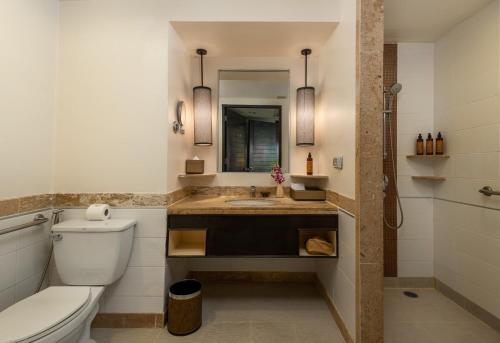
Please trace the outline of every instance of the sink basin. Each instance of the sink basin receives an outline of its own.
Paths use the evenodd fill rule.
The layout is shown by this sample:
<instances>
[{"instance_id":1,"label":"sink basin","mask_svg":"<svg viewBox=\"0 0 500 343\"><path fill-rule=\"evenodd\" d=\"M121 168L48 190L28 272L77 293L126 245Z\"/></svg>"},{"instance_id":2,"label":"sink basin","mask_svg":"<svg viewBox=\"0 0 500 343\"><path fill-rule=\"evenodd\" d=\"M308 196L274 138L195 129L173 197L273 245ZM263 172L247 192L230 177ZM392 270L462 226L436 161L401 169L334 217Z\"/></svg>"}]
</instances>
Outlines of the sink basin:
<instances>
[{"instance_id":1,"label":"sink basin","mask_svg":"<svg viewBox=\"0 0 500 343\"><path fill-rule=\"evenodd\" d=\"M234 200L227 200L226 202L231 205L250 206L266 206L273 205L274 201L273 200L259 199L238 199Z\"/></svg>"}]
</instances>

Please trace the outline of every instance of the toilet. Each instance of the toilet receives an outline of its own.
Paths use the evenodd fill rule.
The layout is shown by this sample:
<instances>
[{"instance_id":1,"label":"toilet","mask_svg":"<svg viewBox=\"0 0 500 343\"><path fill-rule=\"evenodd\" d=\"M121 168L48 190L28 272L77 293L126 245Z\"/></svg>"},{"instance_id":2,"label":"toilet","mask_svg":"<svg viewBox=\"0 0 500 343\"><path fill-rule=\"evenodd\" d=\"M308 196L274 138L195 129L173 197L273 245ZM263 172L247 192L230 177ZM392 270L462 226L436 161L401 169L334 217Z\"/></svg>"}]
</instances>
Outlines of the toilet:
<instances>
[{"instance_id":1,"label":"toilet","mask_svg":"<svg viewBox=\"0 0 500 343\"><path fill-rule=\"evenodd\" d=\"M75 343L96 343L90 337L90 326L99 308L98 304L106 286L115 282L124 274L131 252L136 221L124 219L112 219L104 221L70 220L54 225L52 231L56 269L65 286L52 286L19 302L0 312L0 342Z\"/></svg>"}]
</instances>

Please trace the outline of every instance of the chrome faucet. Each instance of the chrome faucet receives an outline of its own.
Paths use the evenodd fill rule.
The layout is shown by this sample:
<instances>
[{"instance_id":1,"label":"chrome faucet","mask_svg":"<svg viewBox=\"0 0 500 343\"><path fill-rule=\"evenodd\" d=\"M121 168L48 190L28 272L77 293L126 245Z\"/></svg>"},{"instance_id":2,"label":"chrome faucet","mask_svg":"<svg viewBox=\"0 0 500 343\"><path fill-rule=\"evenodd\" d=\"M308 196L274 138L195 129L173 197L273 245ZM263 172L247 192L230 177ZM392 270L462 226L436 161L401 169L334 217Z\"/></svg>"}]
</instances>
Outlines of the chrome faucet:
<instances>
[{"instance_id":1,"label":"chrome faucet","mask_svg":"<svg viewBox=\"0 0 500 343\"><path fill-rule=\"evenodd\" d=\"M250 195L253 199L254 198L256 197L256 193L257 191L256 186L251 186L250 189Z\"/></svg>"}]
</instances>

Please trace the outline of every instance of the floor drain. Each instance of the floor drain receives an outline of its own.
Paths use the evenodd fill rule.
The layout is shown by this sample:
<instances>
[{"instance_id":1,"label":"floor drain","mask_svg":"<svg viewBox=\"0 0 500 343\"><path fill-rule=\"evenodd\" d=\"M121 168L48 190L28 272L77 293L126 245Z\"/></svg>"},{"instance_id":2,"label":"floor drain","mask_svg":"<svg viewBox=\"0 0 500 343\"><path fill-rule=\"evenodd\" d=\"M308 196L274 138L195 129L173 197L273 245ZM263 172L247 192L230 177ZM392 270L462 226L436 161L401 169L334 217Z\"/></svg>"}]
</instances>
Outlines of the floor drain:
<instances>
[{"instance_id":1,"label":"floor drain","mask_svg":"<svg viewBox=\"0 0 500 343\"><path fill-rule=\"evenodd\" d=\"M405 296L412 298L418 298L418 294L410 291L405 291L403 292Z\"/></svg>"}]
</instances>

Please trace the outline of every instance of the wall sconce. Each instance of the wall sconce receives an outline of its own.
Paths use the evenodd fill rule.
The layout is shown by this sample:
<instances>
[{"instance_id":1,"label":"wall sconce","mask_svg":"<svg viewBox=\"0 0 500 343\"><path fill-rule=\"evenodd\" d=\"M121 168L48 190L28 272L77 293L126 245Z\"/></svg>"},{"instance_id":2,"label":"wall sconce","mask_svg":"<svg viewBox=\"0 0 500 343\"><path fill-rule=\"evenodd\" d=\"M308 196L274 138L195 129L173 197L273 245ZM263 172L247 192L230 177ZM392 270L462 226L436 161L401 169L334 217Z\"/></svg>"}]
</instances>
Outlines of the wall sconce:
<instances>
[{"instance_id":1,"label":"wall sconce","mask_svg":"<svg viewBox=\"0 0 500 343\"><path fill-rule=\"evenodd\" d=\"M176 133L180 132L178 133L184 134L185 132L184 126L186 115L186 110L185 105L183 101L179 101L177 102L176 111L176 121L174 121L173 126L173 132Z\"/></svg>"},{"instance_id":2,"label":"wall sconce","mask_svg":"<svg viewBox=\"0 0 500 343\"><path fill-rule=\"evenodd\" d=\"M315 101L315 91L314 87L307 87L307 57L312 53L311 49L302 49L301 54L305 56L305 86L297 89L297 96L296 103L297 101L296 120L296 146L310 146L314 145L314 123Z\"/></svg>"},{"instance_id":3,"label":"wall sconce","mask_svg":"<svg viewBox=\"0 0 500 343\"><path fill-rule=\"evenodd\" d=\"M211 88L203 86L203 56L207 54L206 49L197 49L197 54L200 55L201 67L201 86L193 87L193 102L194 124L194 145L207 146L212 145L212 115L211 92Z\"/></svg>"}]
</instances>

